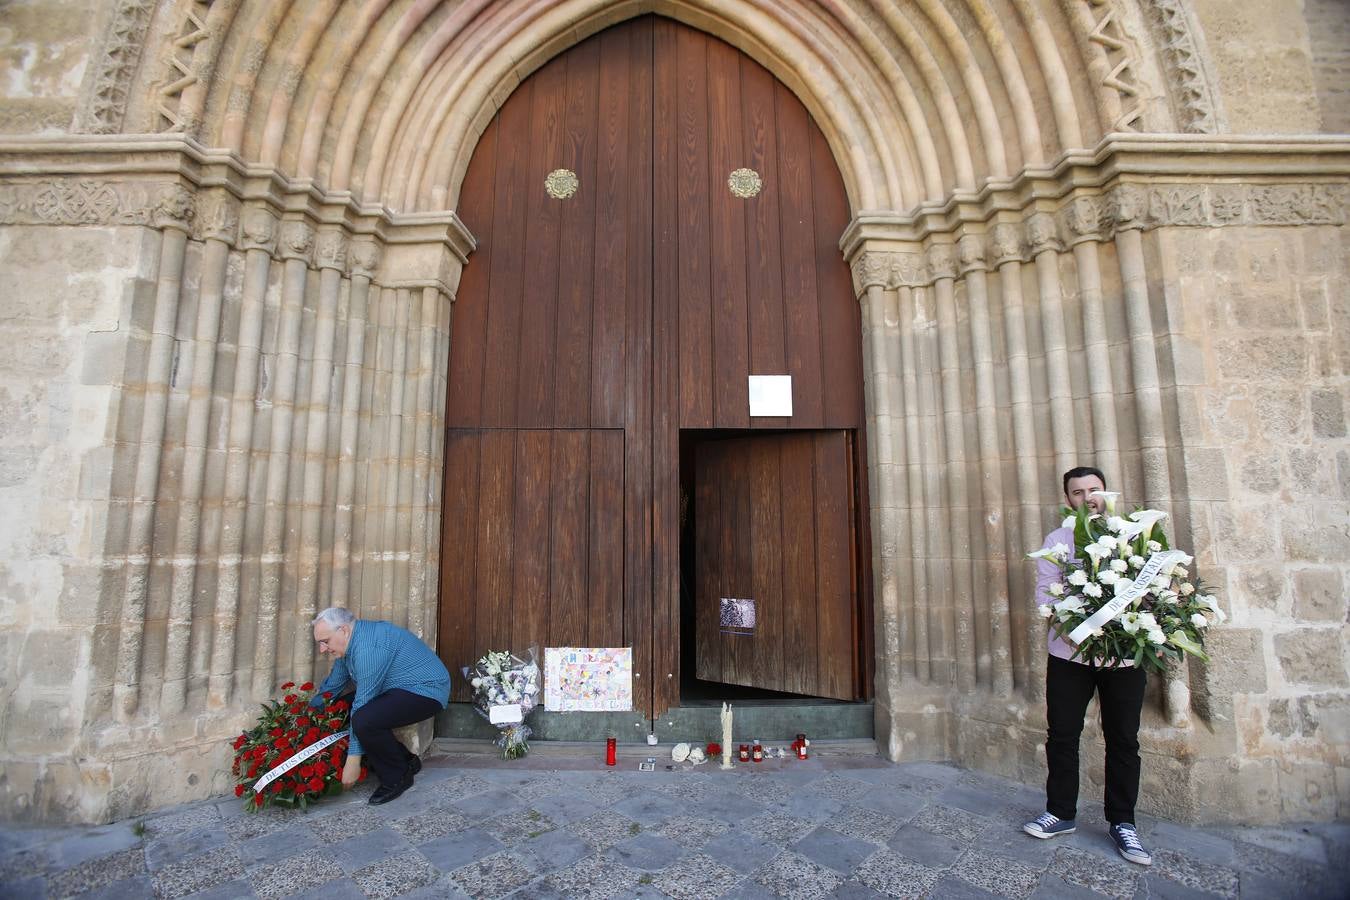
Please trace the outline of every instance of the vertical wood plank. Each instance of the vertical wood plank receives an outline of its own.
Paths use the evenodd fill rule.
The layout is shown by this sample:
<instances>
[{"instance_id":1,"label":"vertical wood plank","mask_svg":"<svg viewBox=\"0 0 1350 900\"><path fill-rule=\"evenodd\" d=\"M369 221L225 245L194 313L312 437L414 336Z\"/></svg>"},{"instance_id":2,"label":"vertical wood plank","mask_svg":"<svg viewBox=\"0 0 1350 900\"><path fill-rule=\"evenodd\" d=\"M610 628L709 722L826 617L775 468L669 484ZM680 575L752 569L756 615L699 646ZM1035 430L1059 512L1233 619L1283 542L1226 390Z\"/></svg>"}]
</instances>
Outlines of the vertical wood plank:
<instances>
[{"instance_id":1,"label":"vertical wood plank","mask_svg":"<svg viewBox=\"0 0 1350 900\"><path fill-rule=\"evenodd\" d=\"M445 521L458 523L454 529L447 528L447 535L453 534L454 539L444 541L441 555L438 653L453 673L474 661L475 619L478 606L476 592L476 573L480 435L476 432L452 431L447 436L445 451L445 485L443 505ZM471 695L462 679L451 678L455 701L468 701Z\"/></svg>"},{"instance_id":2,"label":"vertical wood plank","mask_svg":"<svg viewBox=\"0 0 1350 900\"><path fill-rule=\"evenodd\" d=\"M793 377L793 428L819 428L823 421L822 369L820 355L815 238L812 224L814 219L809 117L804 107L780 84L776 84L777 128L780 194L779 198L784 226L782 234L782 276L787 370Z\"/></svg>"},{"instance_id":3,"label":"vertical wood plank","mask_svg":"<svg viewBox=\"0 0 1350 900\"><path fill-rule=\"evenodd\" d=\"M625 542L623 533L625 484L624 459L624 431L616 430L590 431L590 508L588 562L589 593L586 599L586 646L607 647L623 647Z\"/></svg>"},{"instance_id":4,"label":"vertical wood plank","mask_svg":"<svg viewBox=\"0 0 1350 900\"><path fill-rule=\"evenodd\" d=\"M740 53L721 41L708 42L709 152L708 190L712 324L714 425L725 428L745 428L750 425L748 410L748 329L746 299L746 255L745 234L747 205L757 203L757 199L746 200L732 195L726 183L731 172L744 164L740 86Z\"/></svg>"},{"instance_id":5,"label":"vertical wood plank","mask_svg":"<svg viewBox=\"0 0 1350 900\"><path fill-rule=\"evenodd\" d=\"M847 482L847 456L843 434L839 432L814 434L815 467L818 622L819 668L819 695L841 699L854 699L856 690L856 633L850 539L849 500L851 487Z\"/></svg>"},{"instance_id":6,"label":"vertical wood plank","mask_svg":"<svg viewBox=\"0 0 1350 900\"><path fill-rule=\"evenodd\" d=\"M514 546L510 595L498 598L499 603L509 607L509 649L521 650L544 640L549 616L549 593L551 461L552 432L545 430L516 430L515 435L514 523L511 539Z\"/></svg>"},{"instance_id":7,"label":"vertical wood plank","mask_svg":"<svg viewBox=\"0 0 1350 900\"><path fill-rule=\"evenodd\" d=\"M453 311L454 328L450 354L447 423L448 427L478 427L481 423L486 342L487 313L491 288L492 244L497 138L500 121L497 116L486 129L468 167L461 196L461 208L468 219L465 224L480 238L478 248L464 268ZM372 288L371 297L379 298L378 289Z\"/></svg>"},{"instance_id":8,"label":"vertical wood plank","mask_svg":"<svg viewBox=\"0 0 1350 900\"><path fill-rule=\"evenodd\" d=\"M816 268L820 321L823 398L823 426L829 428L861 427L865 417L862 387L862 356L861 308L853 294L851 276L842 258L838 242L850 219L844 187L825 138L817 125L810 122L815 235Z\"/></svg>"},{"instance_id":9,"label":"vertical wood plank","mask_svg":"<svg viewBox=\"0 0 1350 900\"><path fill-rule=\"evenodd\" d=\"M792 651L785 662L782 681L784 690L813 695L818 689L817 613L816 596L817 589L815 531L816 488L814 474L814 447L810 434L782 439L781 460L783 550L782 603L784 620L783 641Z\"/></svg>"},{"instance_id":10,"label":"vertical wood plank","mask_svg":"<svg viewBox=\"0 0 1350 900\"><path fill-rule=\"evenodd\" d=\"M718 633L718 602L722 587L717 578L722 566L722 523L723 517L721 483L721 443L703 443L696 448L694 512L695 517L696 567L695 589L696 645L695 674L701 680L719 680L721 676L721 646Z\"/></svg>"},{"instance_id":11,"label":"vertical wood plank","mask_svg":"<svg viewBox=\"0 0 1350 900\"><path fill-rule=\"evenodd\" d=\"M760 194L746 203L746 283L748 316L749 374L787 374L784 324L783 263L781 256L780 230L802 227L802 223L782 221L779 204L780 182L778 168L775 80L769 72L748 58L741 55L740 63L743 103L744 140L746 165L760 173L765 185ZM757 417L749 423L756 428L780 428L790 426L791 419L784 417Z\"/></svg>"},{"instance_id":12,"label":"vertical wood plank","mask_svg":"<svg viewBox=\"0 0 1350 900\"><path fill-rule=\"evenodd\" d=\"M787 660L795 657L796 648L785 643L784 638L786 610L783 606L782 495L780 450L783 440L767 436L749 441L749 451L746 455L749 464L748 485L750 525L744 536L751 560L751 595L756 605L757 623L753 638L740 638L750 651L747 670L741 673L748 683L782 690L784 668Z\"/></svg>"},{"instance_id":13,"label":"vertical wood plank","mask_svg":"<svg viewBox=\"0 0 1350 900\"><path fill-rule=\"evenodd\" d=\"M677 162L678 218L679 382L680 428L705 428L713 425L712 313L709 268L707 39L690 29L680 28L676 36L678 149Z\"/></svg>"},{"instance_id":14,"label":"vertical wood plank","mask_svg":"<svg viewBox=\"0 0 1350 900\"><path fill-rule=\"evenodd\" d=\"M593 37L566 53L567 82L563 143L559 165L576 172L579 182L578 193L561 204L561 229L558 274L558 312L556 328L555 402L554 423L559 427L585 427L590 424L592 299L595 274L597 150L600 43Z\"/></svg>"},{"instance_id":15,"label":"vertical wood plank","mask_svg":"<svg viewBox=\"0 0 1350 900\"><path fill-rule=\"evenodd\" d=\"M547 632L538 639L546 646L586 646L586 633L590 531L590 498L594 488L591 467L590 433L586 431L553 431L551 474L550 549L547 561L549 572L549 618Z\"/></svg>"},{"instance_id":16,"label":"vertical wood plank","mask_svg":"<svg viewBox=\"0 0 1350 900\"><path fill-rule=\"evenodd\" d=\"M591 427L623 427L625 387L624 345L628 293L639 286L631 283L627 256L639 248L629 241L647 243L645 236L635 235L626 217L630 187L629 146L632 29L621 28L604 31L600 36L601 51L598 118L596 191L594 304L592 324Z\"/></svg>"},{"instance_id":17,"label":"vertical wood plank","mask_svg":"<svg viewBox=\"0 0 1350 900\"><path fill-rule=\"evenodd\" d=\"M483 383L482 425L509 427L516 424L519 374L519 343L524 269L517 249L525 244L527 192L520 189L521 173L526 170L529 148L531 82L526 81L508 100L499 114L498 157L495 186L492 242L498 250L492 256L490 278L492 290L487 317L487 369Z\"/></svg>"},{"instance_id":18,"label":"vertical wood plank","mask_svg":"<svg viewBox=\"0 0 1350 900\"><path fill-rule=\"evenodd\" d=\"M515 433L510 431L489 431L482 434L479 469L479 509L476 548L477 587L475 593L477 611L474 621L474 656L481 655L485 650L502 648L510 638L510 596L513 566L513 548Z\"/></svg>"},{"instance_id":19,"label":"vertical wood plank","mask_svg":"<svg viewBox=\"0 0 1350 900\"><path fill-rule=\"evenodd\" d=\"M545 176L559 165L563 144L563 120L567 68L565 59L555 58L531 76L532 88L529 132L530 154L525 177L514 188L526 196L526 224L523 251L524 271L529 275L523 282L519 342L519 377L515 426L541 429L554 424L555 327L559 289L560 223L565 202L550 197L544 189Z\"/></svg>"}]
</instances>

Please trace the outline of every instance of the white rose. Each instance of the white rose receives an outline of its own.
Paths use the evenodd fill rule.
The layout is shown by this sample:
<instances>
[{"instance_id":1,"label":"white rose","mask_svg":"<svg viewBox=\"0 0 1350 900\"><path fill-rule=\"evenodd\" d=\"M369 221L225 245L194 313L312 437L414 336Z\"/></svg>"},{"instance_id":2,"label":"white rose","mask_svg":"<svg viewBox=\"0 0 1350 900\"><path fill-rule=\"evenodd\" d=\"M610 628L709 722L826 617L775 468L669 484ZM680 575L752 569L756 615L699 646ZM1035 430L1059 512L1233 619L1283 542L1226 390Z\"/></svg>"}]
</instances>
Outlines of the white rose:
<instances>
[{"instance_id":1,"label":"white rose","mask_svg":"<svg viewBox=\"0 0 1350 900\"><path fill-rule=\"evenodd\" d=\"M1142 556L1136 555L1130 556L1128 561L1131 568L1138 569L1142 568L1145 564L1145 560Z\"/></svg>"},{"instance_id":2,"label":"white rose","mask_svg":"<svg viewBox=\"0 0 1350 900\"><path fill-rule=\"evenodd\" d=\"M1086 584L1083 588L1083 592L1085 595L1097 598L1101 597L1103 592L1101 586L1094 582Z\"/></svg>"},{"instance_id":3,"label":"white rose","mask_svg":"<svg viewBox=\"0 0 1350 900\"><path fill-rule=\"evenodd\" d=\"M1153 553L1161 552L1163 546L1158 542L1153 540L1149 540L1146 545L1148 550Z\"/></svg>"},{"instance_id":4,"label":"white rose","mask_svg":"<svg viewBox=\"0 0 1350 900\"><path fill-rule=\"evenodd\" d=\"M1187 582L1181 585L1179 592L1181 596L1188 596L1195 592L1194 584Z\"/></svg>"},{"instance_id":5,"label":"white rose","mask_svg":"<svg viewBox=\"0 0 1350 900\"><path fill-rule=\"evenodd\" d=\"M1208 627L1209 623L1205 616L1199 613L1196 613L1191 616L1191 623L1198 628L1203 629Z\"/></svg>"},{"instance_id":6,"label":"white rose","mask_svg":"<svg viewBox=\"0 0 1350 900\"><path fill-rule=\"evenodd\" d=\"M1121 559L1113 559L1110 564L1112 570L1118 573L1123 573L1127 571L1128 565L1126 561Z\"/></svg>"},{"instance_id":7,"label":"white rose","mask_svg":"<svg viewBox=\"0 0 1350 900\"><path fill-rule=\"evenodd\" d=\"M1047 590L1050 595L1055 597L1059 597L1063 596L1065 589L1063 584L1058 582L1050 585Z\"/></svg>"},{"instance_id":8,"label":"white rose","mask_svg":"<svg viewBox=\"0 0 1350 900\"><path fill-rule=\"evenodd\" d=\"M1116 571L1108 569L1098 573L1097 579L1099 583L1107 585L1113 585L1120 580L1120 576Z\"/></svg>"}]
</instances>

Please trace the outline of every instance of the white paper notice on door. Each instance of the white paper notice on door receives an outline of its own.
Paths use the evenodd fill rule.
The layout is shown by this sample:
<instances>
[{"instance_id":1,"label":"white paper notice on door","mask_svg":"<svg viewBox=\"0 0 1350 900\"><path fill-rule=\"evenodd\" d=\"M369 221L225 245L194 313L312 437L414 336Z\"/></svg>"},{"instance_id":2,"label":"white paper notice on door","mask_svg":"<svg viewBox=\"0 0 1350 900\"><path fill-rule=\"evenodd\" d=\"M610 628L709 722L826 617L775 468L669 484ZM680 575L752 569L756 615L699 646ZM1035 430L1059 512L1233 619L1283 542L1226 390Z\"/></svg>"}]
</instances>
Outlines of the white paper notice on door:
<instances>
[{"instance_id":1,"label":"white paper notice on door","mask_svg":"<svg viewBox=\"0 0 1350 900\"><path fill-rule=\"evenodd\" d=\"M792 396L791 385L792 377L788 375L749 375L749 416L761 416L792 417Z\"/></svg>"}]
</instances>

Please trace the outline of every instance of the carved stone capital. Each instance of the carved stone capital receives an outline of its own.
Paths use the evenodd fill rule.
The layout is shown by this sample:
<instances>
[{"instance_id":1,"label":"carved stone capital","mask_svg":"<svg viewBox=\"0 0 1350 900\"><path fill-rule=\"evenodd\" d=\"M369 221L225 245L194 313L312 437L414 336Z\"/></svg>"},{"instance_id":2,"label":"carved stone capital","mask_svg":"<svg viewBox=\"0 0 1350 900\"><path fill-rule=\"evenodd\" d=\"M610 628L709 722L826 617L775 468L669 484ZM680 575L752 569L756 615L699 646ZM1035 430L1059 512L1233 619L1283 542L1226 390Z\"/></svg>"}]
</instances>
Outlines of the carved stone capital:
<instances>
[{"instance_id":1,"label":"carved stone capital","mask_svg":"<svg viewBox=\"0 0 1350 900\"><path fill-rule=\"evenodd\" d=\"M299 259L309 264L314 242L314 231L307 223L299 221L287 221L282 224L279 246L279 253L283 259Z\"/></svg>"},{"instance_id":2,"label":"carved stone capital","mask_svg":"<svg viewBox=\"0 0 1350 900\"><path fill-rule=\"evenodd\" d=\"M252 206L245 209L242 216L242 237L241 244L244 250L259 249L271 254L275 252L277 239L277 219L270 209L263 206Z\"/></svg>"},{"instance_id":3,"label":"carved stone capital","mask_svg":"<svg viewBox=\"0 0 1350 900\"><path fill-rule=\"evenodd\" d=\"M1070 243L1075 244L1090 240L1101 240L1105 216L1100 198L1080 196L1074 199L1064 211L1064 221L1070 237Z\"/></svg>"},{"instance_id":4,"label":"carved stone capital","mask_svg":"<svg viewBox=\"0 0 1350 900\"><path fill-rule=\"evenodd\" d=\"M934 281L946 278L954 278L956 271L953 249L950 244L933 244L928 247L926 255L928 268Z\"/></svg>"},{"instance_id":5,"label":"carved stone capital","mask_svg":"<svg viewBox=\"0 0 1350 900\"><path fill-rule=\"evenodd\" d=\"M893 273L895 286L918 287L928 283L928 272L923 254L908 252L893 254Z\"/></svg>"},{"instance_id":6,"label":"carved stone capital","mask_svg":"<svg viewBox=\"0 0 1350 900\"><path fill-rule=\"evenodd\" d=\"M346 269L348 238L340 230L332 229L325 229L318 234L315 250L315 263L320 268L336 269L341 272Z\"/></svg>"},{"instance_id":7,"label":"carved stone capital","mask_svg":"<svg viewBox=\"0 0 1350 900\"><path fill-rule=\"evenodd\" d=\"M1027 239L1033 254L1037 255L1048 250L1057 251L1062 249L1054 217L1047 213L1037 211L1027 220Z\"/></svg>"},{"instance_id":8,"label":"carved stone capital","mask_svg":"<svg viewBox=\"0 0 1350 900\"><path fill-rule=\"evenodd\" d=\"M200 198L198 204L197 225L202 238L219 240L231 245L235 244L238 235L240 204L234 197L222 190L216 190Z\"/></svg>"},{"instance_id":9,"label":"carved stone capital","mask_svg":"<svg viewBox=\"0 0 1350 900\"><path fill-rule=\"evenodd\" d=\"M1019 226L1011 223L1003 222L994 225L990 233L990 239L993 261L996 266L1011 261L1020 261L1023 256L1023 248L1022 231Z\"/></svg>"},{"instance_id":10,"label":"carved stone capital","mask_svg":"<svg viewBox=\"0 0 1350 900\"><path fill-rule=\"evenodd\" d=\"M195 215L194 194L182 185L173 185L162 195L153 212L153 221L155 226L161 228L174 228L184 231L188 231Z\"/></svg>"},{"instance_id":11,"label":"carved stone capital","mask_svg":"<svg viewBox=\"0 0 1350 900\"><path fill-rule=\"evenodd\" d=\"M349 258L352 275L373 279L378 270L381 254L379 245L374 239L353 240L349 247Z\"/></svg>"},{"instance_id":12,"label":"carved stone capital","mask_svg":"<svg viewBox=\"0 0 1350 900\"><path fill-rule=\"evenodd\" d=\"M1109 198L1109 208L1112 223L1117 231L1144 228L1148 207L1148 198L1144 190L1136 185L1126 184L1117 187L1111 191Z\"/></svg>"},{"instance_id":13,"label":"carved stone capital","mask_svg":"<svg viewBox=\"0 0 1350 900\"><path fill-rule=\"evenodd\" d=\"M856 294L861 295L870 287L876 286L885 287L889 286L891 279L892 263L891 254L877 251L865 251L855 258L852 268Z\"/></svg>"},{"instance_id":14,"label":"carved stone capital","mask_svg":"<svg viewBox=\"0 0 1350 900\"><path fill-rule=\"evenodd\" d=\"M981 234L964 234L958 241L957 248L960 270L963 275L972 271L987 271L988 266L986 260L986 237Z\"/></svg>"}]
</instances>

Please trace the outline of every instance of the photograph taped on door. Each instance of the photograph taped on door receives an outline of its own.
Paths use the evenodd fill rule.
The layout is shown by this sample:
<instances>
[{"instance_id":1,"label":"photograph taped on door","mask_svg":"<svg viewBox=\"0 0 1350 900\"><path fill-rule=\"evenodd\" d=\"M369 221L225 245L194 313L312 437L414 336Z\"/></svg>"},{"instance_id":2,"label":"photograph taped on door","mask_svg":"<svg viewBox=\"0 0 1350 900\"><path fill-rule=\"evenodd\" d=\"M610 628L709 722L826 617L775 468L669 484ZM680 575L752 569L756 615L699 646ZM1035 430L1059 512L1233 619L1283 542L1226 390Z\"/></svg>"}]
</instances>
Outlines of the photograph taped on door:
<instances>
[{"instance_id":1,"label":"photograph taped on door","mask_svg":"<svg viewBox=\"0 0 1350 900\"><path fill-rule=\"evenodd\" d=\"M756 617L755 600L746 598L720 598L720 631L725 634L744 635L753 635L756 625Z\"/></svg>"}]
</instances>

